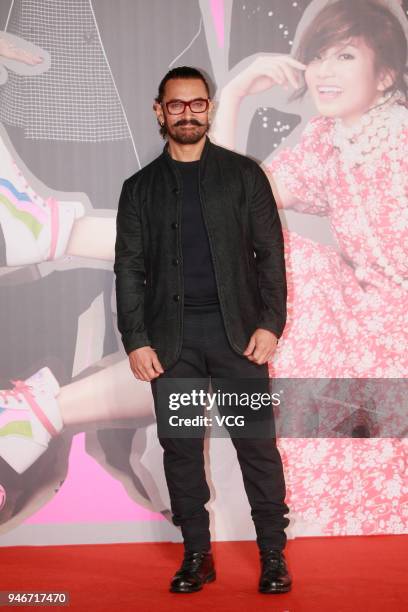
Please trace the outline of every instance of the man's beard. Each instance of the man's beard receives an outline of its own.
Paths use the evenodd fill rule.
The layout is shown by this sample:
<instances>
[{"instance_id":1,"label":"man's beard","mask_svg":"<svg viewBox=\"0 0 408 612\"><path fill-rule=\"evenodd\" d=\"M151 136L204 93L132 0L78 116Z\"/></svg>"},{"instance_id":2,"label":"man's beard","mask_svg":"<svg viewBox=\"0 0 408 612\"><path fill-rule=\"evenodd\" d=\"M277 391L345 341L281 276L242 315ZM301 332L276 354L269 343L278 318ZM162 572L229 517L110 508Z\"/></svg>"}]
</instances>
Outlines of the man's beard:
<instances>
[{"instance_id":1,"label":"man's beard","mask_svg":"<svg viewBox=\"0 0 408 612\"><path fill-rule=\"evenodd\" d=\"M209 124L203 124L194 119L190 120L182 119L170 128L166 123L167 134L171 136L172 140L180 144L197 144L209 130ZM187 125L196 128L186 131L179 128Z\"/></svg>"}]
</instances>

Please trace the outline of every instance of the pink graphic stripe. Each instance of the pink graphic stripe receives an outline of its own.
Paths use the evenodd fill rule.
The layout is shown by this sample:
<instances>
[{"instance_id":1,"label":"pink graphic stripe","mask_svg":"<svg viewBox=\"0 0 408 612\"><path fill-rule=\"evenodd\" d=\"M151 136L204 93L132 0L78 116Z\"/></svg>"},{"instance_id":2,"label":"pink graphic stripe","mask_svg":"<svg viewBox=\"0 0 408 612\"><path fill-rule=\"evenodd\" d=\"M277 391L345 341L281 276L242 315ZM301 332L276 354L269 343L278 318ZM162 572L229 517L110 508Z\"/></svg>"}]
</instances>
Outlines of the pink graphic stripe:
<instances>
[{"instance_id":1,"label":"pink graphic stripe","mask_svg":"<svg viewBox=\"0 0 408 612\"><path fill-rule=\"evenodd\" d=\"M0 188L0 193L4 195L15 208L22 210L29 213L42 224L46 223L47 219L46 213L37 205L30 201L25 201L17 199L13 193L6 187L3 184Z\"/></svg>"},{"instance_id":2,"label":"pink graphic stripe","mask_svg":"<svg viewBox=\"0 0 408 612\"><path fill-rule=\"evenodd\" d=\"M34 413L45 428L49 432L51 436L57 436L58 432L45 414L41 409L39 405L35 402L34 397L26 396L28 402Z\"/></svg>"},{"instance_id":3,"label":"pink graphic stripe","mask_svg":"<svg viewBox=\"0 0 408 612\"><path fill-rule=\"evenodd\" d=\"M224 0L210 0L211 13L212 15L216 32L218 45L220 48L224 48Z\"/></svg>"},{"instance_id":4,"label":"pink graphic stripe","mask_svg":"<svg viewBox=\"0 0 408 612\"><path fill-rule=\"evenodd\" d=\"M50 254L47 259L51 260L55 258L56 249L57 245L57 239L59 231L59 225L58 204L55 199L50 197L47 201L48 206L50 207L51 213L51 239Z\"/></svg>"}]
</instances>

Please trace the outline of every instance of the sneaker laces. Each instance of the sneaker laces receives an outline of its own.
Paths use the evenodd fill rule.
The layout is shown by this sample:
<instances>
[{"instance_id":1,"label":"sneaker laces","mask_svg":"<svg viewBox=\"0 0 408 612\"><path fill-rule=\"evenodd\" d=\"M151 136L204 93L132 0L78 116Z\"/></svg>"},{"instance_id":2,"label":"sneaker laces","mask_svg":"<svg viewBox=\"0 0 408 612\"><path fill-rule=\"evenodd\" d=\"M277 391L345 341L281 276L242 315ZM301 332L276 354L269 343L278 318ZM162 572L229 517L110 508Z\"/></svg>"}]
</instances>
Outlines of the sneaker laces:
<instances>
[{"instance_id":1,"label":"sneaker laces","mask_svg":"<svg viewBox=\"0 0 408 612\"><path fill-rule=\"evenodd\" d=\"M8 399L9 397L17 399L18 402L22 403L21 396L27 398L26 394L31 394L30 389L34 388L30 385L28 385L25 381L19 380L11 380L10 382L14 385L14 389L10 389L0 390L0 398L4 399L5 404L8 404Z\"/></svg>"},{"instance_id":2,"label":"sneaker laces","mask_svg":"<svg viewBox=\"0 0 408 612\"><path fill-rule=\"evenodd\" d=\"M20 398L24 398L30 407L32 411L51 436L58 436L58 432L45 413L41 409L31 391L33 387L22 380L11 380L11 382L14 386L14 389L10 389L0 390L0 398L4 398L4 403L8 405L8 398L15 398L20 404L24 401Z\"/></svg>"}]
</instances>

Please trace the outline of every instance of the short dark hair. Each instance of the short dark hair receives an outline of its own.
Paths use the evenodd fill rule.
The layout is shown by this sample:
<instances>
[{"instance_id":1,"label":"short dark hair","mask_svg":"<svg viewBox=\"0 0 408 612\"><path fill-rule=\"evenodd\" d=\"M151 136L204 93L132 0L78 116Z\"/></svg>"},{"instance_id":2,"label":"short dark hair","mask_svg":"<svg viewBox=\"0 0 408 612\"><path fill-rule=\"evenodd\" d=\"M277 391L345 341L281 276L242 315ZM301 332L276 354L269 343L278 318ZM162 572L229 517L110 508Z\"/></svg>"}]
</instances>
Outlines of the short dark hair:
<instances>
[{"instance_id":1,"label":"short dark hair","mask_svg":"<svg viewBox=\"0 0 408 612\"><path fill-rule=\"evenodd\" d=\"M207 80L203 74L198 69L191 67L185 66L181 66L168 71L161 81L159 85L157 97L155 99L156 103L161 103L164 96L165 86L168 81L174 79L200 79L204 84L206 88L208 97L210 97L210 89Z\"/></svg>"},{"instance_id":2,"label":"short dark hair","mask_svg":"<svg viewBox=\"0 0 408 612\"><path fill-rule=\"evenodd\" d=\"M407 48L407 42L403 28L395 14L377 0L340 0L325 6L310 24L303 35L294 57L303 63L308 64L316 54L323 52L332 46L348 39L362 37L368 46L373 50L375 59L375 68L378 74L381 70L390 70L394 72L395 77L392 84L385 93L399 90L407 98L406 70ZM292 99L300 97L306 92L306 85L301 90L292 94Z\"/></svg>"}]
</instances>

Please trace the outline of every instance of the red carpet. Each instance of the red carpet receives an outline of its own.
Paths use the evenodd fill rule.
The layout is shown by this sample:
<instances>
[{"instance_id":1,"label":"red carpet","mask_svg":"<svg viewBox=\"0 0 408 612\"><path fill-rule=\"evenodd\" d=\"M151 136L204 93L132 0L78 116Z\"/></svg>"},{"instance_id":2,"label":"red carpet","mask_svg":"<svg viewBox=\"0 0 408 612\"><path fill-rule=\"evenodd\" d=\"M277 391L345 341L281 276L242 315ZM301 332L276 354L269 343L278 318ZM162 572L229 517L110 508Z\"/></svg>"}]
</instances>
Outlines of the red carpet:
<instances>
[{"instance_id":1,"label":"red carpet","mask_svg":"<svg viewBox=\"0 0 408 612\"><path fill-rule=\"evenodd\" d=\"M218 579L196 594L173 594L168 592L168 582L180 564L182 556L182 545L165 543L55 546L51 547L0 547L1 570L0 590L69 591L71 602L65 609L80 611L164 611L205 610L229 612L268 610L283 612L372 612L383 611L402 612L408 610L407 568L408 564L408 536L373 536L365 537L298 538L289 542L285 552L294 581L291 593L278 595L263 595L256 592L259 568L257 547L254 542L213 543L213 547ZM36 607L18 606L15 610L35 610Z\"/></svg>"}]
</instances>

